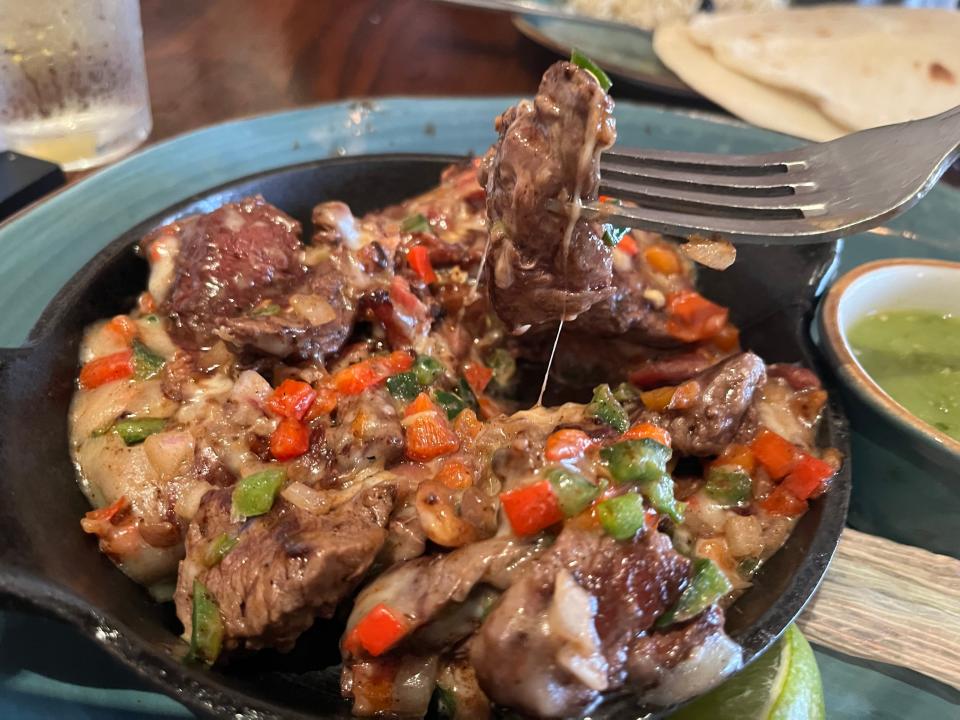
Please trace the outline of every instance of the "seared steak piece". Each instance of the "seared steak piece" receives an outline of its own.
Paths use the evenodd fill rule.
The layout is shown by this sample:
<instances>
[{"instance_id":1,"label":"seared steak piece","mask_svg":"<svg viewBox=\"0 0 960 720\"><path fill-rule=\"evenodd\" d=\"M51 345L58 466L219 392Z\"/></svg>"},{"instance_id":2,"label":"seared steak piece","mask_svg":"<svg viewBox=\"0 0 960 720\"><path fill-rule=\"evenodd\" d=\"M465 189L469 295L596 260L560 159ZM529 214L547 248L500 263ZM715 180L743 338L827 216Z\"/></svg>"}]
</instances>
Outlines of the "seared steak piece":
<instances>
[{"instance_id":1,"label":"seared steak piece","mask_svg":"<svg viewBox=\"0 0 960 720\"><path fill-rule=\"evenodd\" d=\"M498 316L514 330L577 316L611 293L612 258L610 249L603 243L601 226L577 217L579 203L596 199L599 180L599 155L615 141L615 124L612 114L613 102L590 73L570 63L557 62L546 71L534 101L523 100L496 119L499 141L490 149L482 162L479 177L487 192L487 214L492 243L487 263L489 292Z\"/></svg>"},{"instance_id":2,"label":"seared steak piece","mask_svg":"<svg viewBox=\"0 0 960 720\"><path fill-rule=\"evenodd\" d=\"M493 701L539 717L563 717L575 715L596 700L602 691L614 690L626 682L628 652L632 642L649 629L657 618L679 597L688 579L690 562L675 551L668 537L654 530L631 542L619 542L608 536L567 526L554 544L503 596L471 643L471 658L482 689Z\"/></svg>"},{"instance_id":3,"label":"seared steak piece","mask_svg":"<svg viewBox=\"0 0 960 720\"><path fill-rule=\"evenodd\" d=\"M746 352L731 357L702 372L691 380L700 386L695 398L687 407L659 412L644 411L641 418L667 429L671 434L674 449L682 455L707 456L718 454L737 437L745 418L749 417L755 394L766 381L766 370L762 358L752 353Z\"/></svg>"},{"instance_id":4,"label":"seared steak piece","mask_svg":"<svg viewBox=\"0 0 960 720\"><path fill-rule=\"evenodd\" d=\"M215 331L217 335L232 345L281 357L320 362L340 350L352 330L355 314L352 302L348 299L339 267L330 261L309 269L308 275L287 296L276 300L276 313L255 310L245 314L223 319L221 326Z\"/></svg>"},{"instance_id":5,"label":"seared steak piece","mask_svg":"<svg viewBox=\"0 0 960 720\"><path fill-rule=\"evenodd\" d=\"M279 498L270 513L241 523L231 522L231 488L207 492L186 536L186 557L181 564L175 600L178 615L188 635L190 631L193 579L200 579L218 605L224 625L224 650L274 648L287 651L317 617L331 617L336 607L361 581L385 541L387 524L397 491L392 485L382 484L361 491L354 499L325 515L313 514ZM237 537L238 543L216 564L208 568L207 552L210 544L224 533Z\"/></svg>"},{"instance_id":6,"label":"seared steak piece","mask_svg":"<svg viewBox=\"0 0 960 720\"><path fill-rule=\"evenodd\" d=\"M742 665L742 651L724 632L724 612L718 606L713 606L689 622L640 636L631 643L628 652L627 669L631 690L642 694L647 703L665 706L688 699L708 690Z\"/></svg>"},{"instance_id":7,"label":"seared steak piece","mask_svg":"<svg viewBox=\"0 0 960 720\"><path fill-rule=\"evenodd\" d=\"M303 278L305 273L299 223L261 198L255 197L227 204L208 214L190 217L156 231L142 241L148 256L154 240L174 235L178 240L172 284L159 309L174 319L179 341L194 346L207 346L215 341L214 331L226 319L241 315L265 299L281 297Z\"/></svg>"}]
</instances>

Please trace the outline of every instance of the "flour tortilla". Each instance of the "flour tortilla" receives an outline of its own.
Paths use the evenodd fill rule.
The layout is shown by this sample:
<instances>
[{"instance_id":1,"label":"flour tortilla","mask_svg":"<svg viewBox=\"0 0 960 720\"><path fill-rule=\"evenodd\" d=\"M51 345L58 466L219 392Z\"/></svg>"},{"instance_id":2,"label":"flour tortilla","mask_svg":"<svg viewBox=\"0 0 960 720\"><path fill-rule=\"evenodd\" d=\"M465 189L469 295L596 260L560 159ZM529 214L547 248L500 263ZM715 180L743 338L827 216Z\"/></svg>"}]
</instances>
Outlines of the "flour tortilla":
<instances>
[{"instance_id":1,"label":"flour tortilla","mask_svg":"<svg viewBox=\"0 0 960 720\"><path fill-rule=\"evenodd\" d=\"M816 141L826 141L846 134L849 129L825 117L813 102L794 93L762 83L735 72L717 62L709 51L693 42L688 33L686 23L680 22L661 27L654 33L653 46L660 60L693 89L742 119L757 126Z\"/></svg>"},{"instance_id":2,"label":"flour tortilla","mask_svg":"<svg viewBox=\"0 0 960 720\"><path fill-rule=\"evenodd\" d=\"M702 48L711 51L714 59L730 70L771 86L787 90L810 100L836 123L856 130L930 116L960 104L960 13L945 10L884 7L827 6L745 14L699 15L689 23L690 38Z\"/></svg>"}]
</instances>

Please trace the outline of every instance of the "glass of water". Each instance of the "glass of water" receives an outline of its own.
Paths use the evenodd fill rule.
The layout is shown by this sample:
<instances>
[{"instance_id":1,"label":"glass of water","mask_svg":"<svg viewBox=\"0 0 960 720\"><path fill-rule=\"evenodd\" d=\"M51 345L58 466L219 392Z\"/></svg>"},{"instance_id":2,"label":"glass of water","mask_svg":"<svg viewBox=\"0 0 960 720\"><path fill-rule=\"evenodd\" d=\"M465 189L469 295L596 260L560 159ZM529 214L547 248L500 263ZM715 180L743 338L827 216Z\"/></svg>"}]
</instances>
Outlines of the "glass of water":
<instances>
[{"instance_id":1,"label":"glass of water","mask_svg":"<svg viewBox=\"0 0 960 720\"><path fill-rule=\"evenodd\" d=\"M81 170L120 158L145 140L152 126L146 76L138 0L0 0L0 150L9 149L55 162L67 170Z\"/></svg>"}]
</instances>

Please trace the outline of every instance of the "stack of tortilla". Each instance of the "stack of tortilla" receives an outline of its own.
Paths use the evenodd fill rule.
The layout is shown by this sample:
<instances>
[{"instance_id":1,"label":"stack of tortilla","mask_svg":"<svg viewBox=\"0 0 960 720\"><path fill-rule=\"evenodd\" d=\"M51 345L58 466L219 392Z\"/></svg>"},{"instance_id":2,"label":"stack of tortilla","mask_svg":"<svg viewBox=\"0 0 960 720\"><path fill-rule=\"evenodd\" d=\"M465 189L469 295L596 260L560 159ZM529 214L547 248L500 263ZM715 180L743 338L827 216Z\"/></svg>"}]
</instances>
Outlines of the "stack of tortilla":
<instances>
[{"instance_id":1,"label":"stack of tortilla","mask_svg":"<svg viewBox=\"0 0 960 720\"><path fill-rule=\"evenodd\" d=\"M930 116L960 104L960 11L836 5L752 13L701 14L688 21L673 23L655 31L654 47L660 59L690 87L734 114L755 125L820 142L862 129Z\"/></svg>"}]
</instances>

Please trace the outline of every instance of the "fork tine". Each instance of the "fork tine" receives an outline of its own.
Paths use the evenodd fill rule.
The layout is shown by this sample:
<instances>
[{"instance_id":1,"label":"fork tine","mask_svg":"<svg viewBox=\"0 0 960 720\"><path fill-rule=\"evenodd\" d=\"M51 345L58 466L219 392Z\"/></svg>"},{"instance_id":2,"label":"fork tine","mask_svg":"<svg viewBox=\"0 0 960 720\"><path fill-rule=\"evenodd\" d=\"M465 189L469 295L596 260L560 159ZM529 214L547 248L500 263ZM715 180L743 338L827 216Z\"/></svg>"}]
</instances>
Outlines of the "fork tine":
<instances>
[{"instance_id":1,"label":"fork tine","mask_svg":"<svg viewBox=\"0 0 960 720\"><path fill-rule=\"evenodd\" d=\"M670 151L642 148L618 148L603 152L601 159L627 164L648 164L666 168L683 169L705 172L719 172L733 174L754 174L761 175L783 173L803 167L802 154L805 148L801 148L775 153L747 155L729 155Z\"/></svg>"},{"instance_id":2,"label":"fork tine","mask_svg":"<svg viewBox=\"0 0 960 720\"><path fill-rule=\"evenodd\" d=\"M825 206L820 200L821 194L756 196L744 195L725 195L682 188L641 186L636 183L611 180L601 177L600 193L622 199L635 201L645 208L675 208L682 206L692 213L711 216L725 216L736 215L741 217L748 213L776 214L782 217L811 217L824 214Z\"/></svg>"},{"instance_id":3,"label":"fork tine","mask_svg":"<svg viewBox=\"0 0 960 720\"><path fill-rule=\"evenodd\" d=\"M821 218L812 221L802 217L763 216L753 212L733 217L697 215L675 209L618 206L600 203L592 203L584 206L582 210L585 217L591 217L599 221L676 236L702 235L709 237L726 237L737 242L768 244L782 238L793 244L822 242L842 236L851 229L847 226L833 222L831 218Z\"/></svg>"},{"instance_id":4,"label":"fork tine","mask_svg":"<svg viewBox=\"0 0 960 720\"><path fill-rule=\"evenodd\" d=\"M685 188L731 194L774 195L787 195L811 192L817 188L817 184L807 179L808 175L801 171L753 176L747 176L740 174L700 173L640 164L621 163L602 159L600 163L601 176L606 180L631 181L637 184Z\"/></svg>"}]
</instances>

